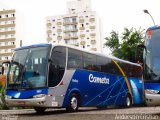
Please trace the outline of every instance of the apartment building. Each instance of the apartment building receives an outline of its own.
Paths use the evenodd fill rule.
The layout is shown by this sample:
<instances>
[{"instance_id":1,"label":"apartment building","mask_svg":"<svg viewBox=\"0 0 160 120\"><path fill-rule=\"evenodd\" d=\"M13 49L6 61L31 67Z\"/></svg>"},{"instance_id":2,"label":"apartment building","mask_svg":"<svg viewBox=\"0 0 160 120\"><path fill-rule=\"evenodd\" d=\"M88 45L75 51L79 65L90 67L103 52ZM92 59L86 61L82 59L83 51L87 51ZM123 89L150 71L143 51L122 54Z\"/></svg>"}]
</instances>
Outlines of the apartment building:
<instances>
[{"instance_id":1,"label":"apartment building","mask_svg":"<svg viewBox=\"0 0 160 120\"><path fill-rule=\"evenodd\" d=\"M17 25L18 17L17 17L18 15L15 9L3 9L1 10L0 11L0 66L1 64L1 63L5 61L10 60L13 53L13 49L15 49L15 48L20 46L20 41L22 42L21 36L22 35L18 36L18 32L17 32L18 30L21 31L21 29L17 29L19 25Z\"/></svg>"},{"instance_id":2,"label":"apartment building","mask_svg":"<svg viewBox=\"0 0 160 120\"><path fill-rule=\"evenodd\" d=\"M66 15L52 16L47 17L47 25L46 23L47 29L47 39L48 43L52 43L67 44L76 46L82 48L87 49L85 50L101 51L101 44L102 46L101 39L101 30L99 18L96 12L91 10L91 5L90 0L79 0L75 1L71 1L67 2L67 13Z\"/></svg>"}]
</instances>

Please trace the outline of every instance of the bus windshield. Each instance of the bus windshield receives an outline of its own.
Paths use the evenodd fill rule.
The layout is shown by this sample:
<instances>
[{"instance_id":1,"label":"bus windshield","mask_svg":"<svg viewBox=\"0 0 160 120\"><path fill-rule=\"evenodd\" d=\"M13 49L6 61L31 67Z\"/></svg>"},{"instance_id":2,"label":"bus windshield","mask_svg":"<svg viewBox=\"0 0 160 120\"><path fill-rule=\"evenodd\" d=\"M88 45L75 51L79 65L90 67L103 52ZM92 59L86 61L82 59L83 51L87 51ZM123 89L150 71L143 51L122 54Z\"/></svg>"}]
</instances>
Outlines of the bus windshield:
<instances>
[{"instance_id":1,"label":"bus windshield","mask_svg":"<svg viewBox=\"0 0 160 120\"><path fill-rule=\"evenodd\" d=\"M13 57L8 70L7 85L7 89L22 89L26 88L30 89L31 88L46 87L47 85L46 79L48 59L47 60L49 53L49 47L36 47L34 48L29 48L16 50L13 55Z\"/></svg>"},{"instance_id":2,"label":"bus windshield","mask_svg":"<svg viewBox=\"0 0 160 120\"><path fill-rule=\"evenodd\" d=\"M144 53L144 61L145 59L144 64L145 62L144 67L144 74L145 80L150 80L148 81L152 80L155 81L159 80L160 82L160 54L159 50L160 46L160 29L156 29L154 30L150 30L146 32L146 36L145 43L146 49Z\"/></svg>"}]
</instances>

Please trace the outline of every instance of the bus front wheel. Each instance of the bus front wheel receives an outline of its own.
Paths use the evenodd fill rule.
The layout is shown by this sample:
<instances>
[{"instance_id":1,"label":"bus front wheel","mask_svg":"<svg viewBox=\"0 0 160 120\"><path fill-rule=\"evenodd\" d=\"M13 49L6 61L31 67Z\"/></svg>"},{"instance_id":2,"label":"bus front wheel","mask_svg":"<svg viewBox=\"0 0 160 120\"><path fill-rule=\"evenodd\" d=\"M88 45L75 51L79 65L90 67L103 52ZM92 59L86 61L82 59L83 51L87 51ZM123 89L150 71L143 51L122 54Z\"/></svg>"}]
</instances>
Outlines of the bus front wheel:
<instances>
[{"instance_id":1,"label":"bus front wheel","mask_svg":"<svg viewBox=\"0 0 160 120\"><path fill-rule=\"evenodd\" d=\"M69 101L69 106L65 109L68 111L73 112L78 111L79 105L79 98L77 94L73 93L74 94L71 94Z\"/></svg>"}]
</instances>

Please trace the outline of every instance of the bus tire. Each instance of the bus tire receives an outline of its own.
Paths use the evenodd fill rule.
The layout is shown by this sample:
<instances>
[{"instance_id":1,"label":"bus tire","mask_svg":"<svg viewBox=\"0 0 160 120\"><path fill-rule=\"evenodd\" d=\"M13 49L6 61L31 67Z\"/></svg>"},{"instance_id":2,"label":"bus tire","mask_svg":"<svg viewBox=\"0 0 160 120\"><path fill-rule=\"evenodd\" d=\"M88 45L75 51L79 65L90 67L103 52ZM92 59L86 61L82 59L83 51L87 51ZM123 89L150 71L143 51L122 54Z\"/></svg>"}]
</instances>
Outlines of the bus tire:
<instances>
[{"instance_id":1,"label":"bus tire","mask_svg":"<svg viewBox=\"0 0 160 120\"><path fill-rule=\"evenodd\" d=\"M40 107L34 107L34 110L39 114L41 114L45 112L46 108Z\"/></svg>"},{"instance_id":2,"label":"bus tire","mask_svg":"<svg viewBox=\"0 0 160 120\"><path fill-rule=\"evenodd\" d=\"M126 97L125 103L125 107L127 107L128 108L132 106L132 100L130 95L128 94Z\"/></svg>"},{"instance_id":3,"label":"bus tire","mask_svg":"<svg viewBox=\"0 0 160 120\"><path fill-rule=\"evenodd\" d=\"M74 112L78 111L79 105L79 98L77 94L73 93L74 94L71 94L69 101L69 106L65 109L70 112Z\"/></svg>"}]
</instances>

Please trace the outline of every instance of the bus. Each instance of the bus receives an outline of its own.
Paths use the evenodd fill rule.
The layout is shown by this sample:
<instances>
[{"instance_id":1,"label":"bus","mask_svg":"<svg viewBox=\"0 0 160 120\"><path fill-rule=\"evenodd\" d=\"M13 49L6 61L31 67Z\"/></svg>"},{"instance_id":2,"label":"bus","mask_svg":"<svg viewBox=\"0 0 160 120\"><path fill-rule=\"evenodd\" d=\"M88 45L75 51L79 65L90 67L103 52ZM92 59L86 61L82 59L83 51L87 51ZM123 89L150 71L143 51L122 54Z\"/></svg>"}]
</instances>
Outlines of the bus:
<instances>
[{"instance_id":1,"label":"bus","mask_svg":"<svg viewBox=\"0 0 160 120\"><path fill-rule=\"evenodd\" d=\"M13 55L11 62L7 62L8 66L8 70L6 84L6 95L5 99L8 106L11 107L33 107L36 112L40 113L44 112L46 108L66 108L66 110L74 112L78 110L79 107L87 107L94 106L98 108L111 105L120 106L124 106L129 107L132 105L138 105L144 103L143 91L142 70L139 64L133 63L113 57L108 56L100 53L89 52L76 48L66 45L39 44L36 44L15 49Z\"/></svg>"},{"instance_id":2,"label":"bus","mask_svg":"<svg viewBox=\"0 0 160 120\"><path fill-rule=\"evenodd\" d=\"M144 45L139 45L139 47L144 49L143 52L143 71L144 87L145 91L146 103L148 105L160 105L160 52L158 52L160 49L160 26L156 26L158 25L150 27L146 30L145 41Z\"/></svg>"}]
</instances>

